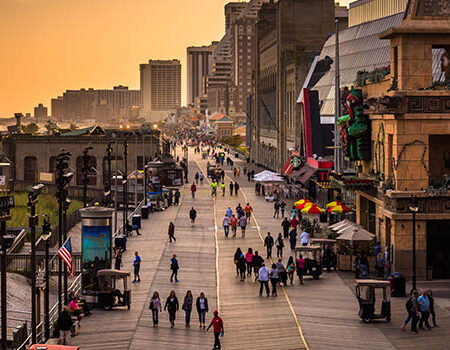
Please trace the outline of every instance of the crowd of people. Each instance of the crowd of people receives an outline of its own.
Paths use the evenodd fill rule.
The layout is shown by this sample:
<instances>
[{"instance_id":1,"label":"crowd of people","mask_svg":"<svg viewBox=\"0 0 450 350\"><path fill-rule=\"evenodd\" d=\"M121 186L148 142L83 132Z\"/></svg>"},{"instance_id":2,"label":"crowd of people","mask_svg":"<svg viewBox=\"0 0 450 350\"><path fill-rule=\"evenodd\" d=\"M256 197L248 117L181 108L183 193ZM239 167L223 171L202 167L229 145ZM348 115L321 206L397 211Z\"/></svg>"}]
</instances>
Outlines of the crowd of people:
<instances>
[{"instance_id":1,"label":"crowd of people","mask_svg":"<svg viewBox=\"0 0 450 350\"><path fill-rule=\"evenodd\" d=\"M424 329L424 326L429 330L438 326L436 322L435 304L434 300L433 291L430 289L425 289L420 295L418 290L413 290L410 297L406 302L405 305L407 313L407 317L403 323L401 330L405 330L409 322L411 322L411 333L415 335L418 331L418 329ZM433 325L432 327L429 321L430 315Z\"/></svg>"}]
</instances>

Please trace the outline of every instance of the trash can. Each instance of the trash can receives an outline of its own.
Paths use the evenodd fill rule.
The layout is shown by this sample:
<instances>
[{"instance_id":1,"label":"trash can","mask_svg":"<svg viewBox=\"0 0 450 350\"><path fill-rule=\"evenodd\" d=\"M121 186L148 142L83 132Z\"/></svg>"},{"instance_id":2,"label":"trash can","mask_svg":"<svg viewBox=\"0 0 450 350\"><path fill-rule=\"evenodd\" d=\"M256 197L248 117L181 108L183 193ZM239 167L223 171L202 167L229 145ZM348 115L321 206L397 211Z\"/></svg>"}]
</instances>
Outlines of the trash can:
<instances>
[{"instance_id":1,"label":"trash can","mask_svg":"<svg viewBox=\"0 0 450 350\"><path fill-rule=\"evenodd\" d=\"M149 217L149 208L147 207L142 207L141 210L141 215L142 219L148 219Z\"/></svg>"},{"instance_id":2,"label":"trash can","mask_svg":"<svg viewBox=\"0 0 450 350\"><path fill-rule=\"evenodd\" d=\"M136 225L136 226L139 230L141 227L141 215L140 215L136 214L138 215L133 215L132 218L132 226Z\"/></svg>"},{"instance_id":3,"label":"trash can","mask_svg":"<svg viewBox=\"0 0 450 350\"><path fill-rule=\"evenodd\" d=\"M401 274L397 272L393 272L390 277L391 287L391 297L405 297L406 295L406 281L405 277Z\"/></svg>"},{"instance_id":4,"label":"trash can","mask_svg":"<svg viewBox=\"0 0 450 350\"><path fill-rule=\"evenodd\" d=\"M115 237L115 242L114 240L115 246L115 247L120 248L125 252L126 250L126 236L120 234Z\"/></svg>"}]
</instances>

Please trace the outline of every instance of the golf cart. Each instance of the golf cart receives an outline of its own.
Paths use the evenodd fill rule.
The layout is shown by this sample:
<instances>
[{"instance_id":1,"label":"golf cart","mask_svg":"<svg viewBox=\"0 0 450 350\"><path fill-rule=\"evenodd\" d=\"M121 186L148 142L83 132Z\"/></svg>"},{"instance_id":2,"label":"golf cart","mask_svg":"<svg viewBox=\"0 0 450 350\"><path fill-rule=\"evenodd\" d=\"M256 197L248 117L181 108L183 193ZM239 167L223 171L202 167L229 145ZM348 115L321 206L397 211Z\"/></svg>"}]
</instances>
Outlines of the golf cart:
<instances>
[{"instance_id":1,"label":"golf cart","mask_svg":"<svg viewBox=\"0 0 450 350\"><path fill-rule=\"evenodd\" d=\"M355 281L356 283L356 294L360 307L359 315L365 324L374 319L381 319L385 318L388 323L391 319L390 291L387 289L390 288L390 282L382 280L360 279ZM381 299L380 312L376 314L376 300L377 296Z\"/></svg>"},{"instance_id":2,"label":"golf cart","mask_svg":"<svg viewBox=\"0 0 450 350\"><path fill-rule=\"evenodd\" d=\"M105 310L111 310L112 307L125 306L130 310L131 300L130 277L130 273L128 272L112 269L105 269L97 271L98 285L99 283L98 300L99 305Z\"/></svg>"},{"instance_id":3,"label":"golf cart","mask_svg":"<svg viewBox=\"0 0 450 350\"><path fill-rule=\"evenodd\" d=\"M295 249L295 257L296 261L300 254L306 261L306 271L305 276L311 276L315 279L319 279L319 278L322 273L323 268L322 261L321 246L301 246L296 248Z\"/></svg>"}]
</instances>

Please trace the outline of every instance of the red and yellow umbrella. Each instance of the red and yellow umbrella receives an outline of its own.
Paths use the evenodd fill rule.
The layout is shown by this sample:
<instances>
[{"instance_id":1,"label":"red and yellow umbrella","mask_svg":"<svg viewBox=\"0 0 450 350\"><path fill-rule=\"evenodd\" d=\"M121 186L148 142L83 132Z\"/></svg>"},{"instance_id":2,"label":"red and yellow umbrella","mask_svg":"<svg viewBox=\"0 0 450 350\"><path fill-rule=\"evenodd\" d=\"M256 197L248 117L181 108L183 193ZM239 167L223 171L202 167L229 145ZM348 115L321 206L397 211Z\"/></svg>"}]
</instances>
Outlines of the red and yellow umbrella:
<instances>
[{"instance_id":1,"label":"red and yellow umbrella","mask_svg":"<svg viewBox=\"0 0 450 350\"><path fill-rule=\"evenodd\" d=\"M336 201L333 201L327 204L326 207L327 208L332 208L338 205L339 205L343 204L339 201L335 200Z\"/></svg>"},{"instance_id":2,"label":"red and yellow umbrella","mask_svg":"<svg viewBox=\"0 0 450 350\"><path fill-rule=\"evenodd\" d=\"M311 202L311 205L308 205L304 207L301 211L302 213L315 214L320 214L325 212L325 210L321 208L316 204L312 204Z\"/></svg>"},{"instance_id":3,"label":"red and yellow umbrella","mask_svg":"<svg viewBox=\"0 0 450 350\"><path fill-rule=\"evenodd\" d=\"M328 209L329 214L330 213L347 213L352 211L352 209L342 204L340 204Z\"/></svg>"},{"instance_id":4,"label":"red and yellow umbrella","mask_svg":"<svg viewBox=\"0 0 450 350\"><path fill-rule=\"evenodd\" d=\"M296 209L300 210L303 209L308 206L313 205L313 203L308 200L298 205L296 205Z\"/></svg>"},{"instance_id":5,"label":"red and yellow umbrella","mask_svg":"<svg viewBox=\"0 0 450 350\"><path fill-rule=\"evenodd\" d=\"M305 203L306 202L310 202L308 199L304 198L302 199L301 199L295 202L294 205L295 206L297 206Z\"/></svg>"}]
</instances>

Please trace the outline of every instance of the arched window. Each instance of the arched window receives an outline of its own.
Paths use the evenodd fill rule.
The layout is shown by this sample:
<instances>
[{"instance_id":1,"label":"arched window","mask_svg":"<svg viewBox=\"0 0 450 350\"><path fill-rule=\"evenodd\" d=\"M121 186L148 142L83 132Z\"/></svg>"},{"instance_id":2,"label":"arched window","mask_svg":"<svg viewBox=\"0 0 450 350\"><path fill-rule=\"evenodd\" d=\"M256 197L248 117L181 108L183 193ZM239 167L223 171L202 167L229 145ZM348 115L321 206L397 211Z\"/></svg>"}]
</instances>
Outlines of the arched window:
<instances>
[{"instance_id":1,"label":"arched window","mask_svg":"<svg viewBox=\"0 0 450 350\"><path fill-rule=\"evenodd\" d=\"M89 181L88 186L96 186L97 182L97 171L92 168L96 169L97 165L95 157L91 156L88 166L89 169L88 174L88 179ZM83 160L82 156L78 156L76 162L76 183L79 187L83 185Z\"/></svg>"},{"instance_id":2,"label":"arched window","mask_svg":"<svg viewBox=\"0 0 450 350\"><path fill-rule=\"evenodd\" d=\"M37 158L33 156L28 156L30 157L25 157L24 162L24 181L27 182L37 182L38 178Z\"/></svg>"}]
</instances>

